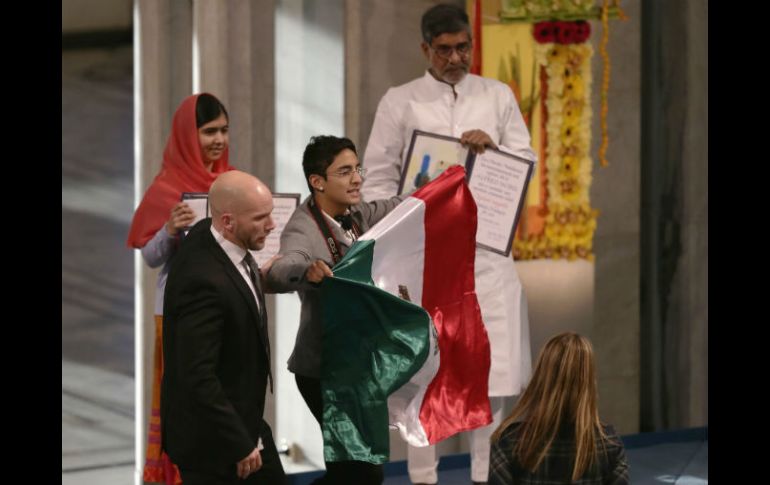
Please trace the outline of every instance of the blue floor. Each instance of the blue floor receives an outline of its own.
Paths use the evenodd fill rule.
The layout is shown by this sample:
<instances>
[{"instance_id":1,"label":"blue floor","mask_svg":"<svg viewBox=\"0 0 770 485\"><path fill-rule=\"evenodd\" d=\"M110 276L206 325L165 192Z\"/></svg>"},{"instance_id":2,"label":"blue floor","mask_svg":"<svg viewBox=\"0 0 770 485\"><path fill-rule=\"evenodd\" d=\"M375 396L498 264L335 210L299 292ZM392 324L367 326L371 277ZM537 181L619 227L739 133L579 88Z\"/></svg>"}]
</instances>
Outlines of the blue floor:
<instances>
[{"instance_id":1,"label":"blue floor","mask_svg":"<svg viewBox=\"0 0 770 485\"><path fill-rule=\"evenodd\" d=\"M683 430L622 436L629 464L631 483L635 485L671 484L682 485L708 484L708 428L694 428ZM439 485L470 485L469 454L458 454L442 458L439 468ZM405 461L385 464L385 485L410 485ZM290 476L290 485L308 485L323 472L309 472Z\"/></svg>"}]
</instances>

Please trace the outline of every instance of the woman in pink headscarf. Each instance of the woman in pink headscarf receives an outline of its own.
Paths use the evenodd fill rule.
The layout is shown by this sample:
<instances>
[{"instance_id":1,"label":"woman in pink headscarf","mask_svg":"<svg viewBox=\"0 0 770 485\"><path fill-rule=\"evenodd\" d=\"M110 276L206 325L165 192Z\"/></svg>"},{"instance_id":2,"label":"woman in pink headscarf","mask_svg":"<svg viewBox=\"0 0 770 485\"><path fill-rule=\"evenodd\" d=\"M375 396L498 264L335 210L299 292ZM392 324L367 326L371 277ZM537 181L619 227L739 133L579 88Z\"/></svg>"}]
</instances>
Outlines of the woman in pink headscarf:
<instances>
[{"instance_id":1,"label":"woman in pink headscarf","mask_svg":"<svg viewBox=\"0 0 770 485\"><path fill-rule=\"evenodd\" d=\"M162 266L157 283L155 307L156 336L155 341L153 390L147 453L143 481L176 484L182 483L178 471L161 449L160 420L160 389L163 366L162 357L162 329L163 295L170 262L183 235L183 229L191 224L195 218L193 210L180 198L183 192L208 192L210 186L220 173L233 169L228 162L229 128L228 114L223 104L211 94L203 93L187 97L181 104L174 115L171 134L164 151L162 168L145 194L134 215L127 242L129 247L140 249L144 259L151 268Z\"/></svg>"}]
</instances>

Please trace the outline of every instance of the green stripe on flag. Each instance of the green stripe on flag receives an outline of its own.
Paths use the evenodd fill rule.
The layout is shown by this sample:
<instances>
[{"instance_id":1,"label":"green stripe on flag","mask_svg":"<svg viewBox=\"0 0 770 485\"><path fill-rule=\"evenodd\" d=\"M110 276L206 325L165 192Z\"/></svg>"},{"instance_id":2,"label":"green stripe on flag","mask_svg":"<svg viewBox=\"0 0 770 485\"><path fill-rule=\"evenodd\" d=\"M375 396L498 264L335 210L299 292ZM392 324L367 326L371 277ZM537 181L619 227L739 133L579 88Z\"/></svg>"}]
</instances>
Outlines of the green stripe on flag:
<instances>
[{"instance_id":1,"label":"green stripe on flag","mask_svg":"<svg viewBox=\"0 0 770 485\"><path fill-rule=\"evenodd\" d=\"M352 281L374 285L371 273L373 258L375 240L364 240L362 241L357 241L348 251L340 262L333 267L334 276Z\"/></svg>"},{"instance_id":2,"label":"green stripe on flag","mask_svg":"<svg viewBox=\"0 0 770 485\"><path fill-rule=\"evenodd\" d=\"M323 424L324 458L327 462L355 460L379 464L389 460L388 396L406 383L423 365L430 349L429 333L431 324L429 314L419 306L404 300L374 286L371 277L372 255L375 241L370 240L357 242L334 269L335 276L324 279L321 285L322 298L323 342L321 385L324 404Z\"/></svg>"}]
</instances>

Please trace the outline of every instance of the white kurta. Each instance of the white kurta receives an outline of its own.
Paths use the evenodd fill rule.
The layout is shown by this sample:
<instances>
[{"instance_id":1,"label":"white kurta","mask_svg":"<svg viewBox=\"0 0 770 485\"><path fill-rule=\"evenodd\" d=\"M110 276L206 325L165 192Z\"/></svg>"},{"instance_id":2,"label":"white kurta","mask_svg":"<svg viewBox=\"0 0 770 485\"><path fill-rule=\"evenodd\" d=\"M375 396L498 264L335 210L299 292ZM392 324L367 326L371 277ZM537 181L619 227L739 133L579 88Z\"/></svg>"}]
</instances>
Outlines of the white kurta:
<instances>
[{"instance_id":1,"label":"white kurta","mask_svg":"<svg viewBox=\"0 0 770 485\"><path fill-rule=\"evenodd\" d=\"M423 77L389 90L380 101L362 164L368 171L362 191L367 201L393 196L397 192L404 158L415 129L460 138L463 132L474 129L481 129L489 135L499 148L535 162L537 157L530 147L530 137L515 99L509 87L498 81L469 74L453 88L457 93L456 100L451 85L437 81L427 70ZM475 277L477 294L491 346L491 366L489 384L489 396L507 396L519 394L531 375L531 360L528 317L526 299L512 259L479 248L476 253Z\"/></svg>"}]
</instances>

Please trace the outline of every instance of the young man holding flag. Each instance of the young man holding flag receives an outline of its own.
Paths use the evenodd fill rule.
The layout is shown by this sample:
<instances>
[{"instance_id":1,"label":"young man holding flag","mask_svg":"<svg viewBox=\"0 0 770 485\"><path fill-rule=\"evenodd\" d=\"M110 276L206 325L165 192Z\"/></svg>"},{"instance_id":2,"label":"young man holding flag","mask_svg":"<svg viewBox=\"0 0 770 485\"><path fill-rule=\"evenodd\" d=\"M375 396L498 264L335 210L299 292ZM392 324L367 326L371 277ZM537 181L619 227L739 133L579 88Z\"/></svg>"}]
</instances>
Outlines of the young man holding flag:
<instances>
[{"instance_id":1,"label":"young man holding flag","mask_svg":"<svg viewBox=\"0 0 770 485\"><path fill-rule=\"evenodd\" d=\"M322 426L324 413L321 389L322 323L321 313L322 305L319 283L325 278L333 275L331 269L348 250L355 240L400 203L404 197L400 196L366 203L362 201L360 191L366 171L360 166L354 145L350 139L331 136L317 136L310 139L303 156L303 169L311 194L294 213L282 232L280 252L282 257L275 262L267 276L269 286L277 292L297 291L301 301L300 323L294 349L288 361L288 369L294 373L299 391L318 423ZM343 484L380 484L383 479L382 465L363 461L326 461L327 474L315 483Z\"/></svg>"}]
</instances>

